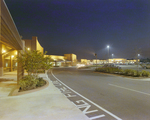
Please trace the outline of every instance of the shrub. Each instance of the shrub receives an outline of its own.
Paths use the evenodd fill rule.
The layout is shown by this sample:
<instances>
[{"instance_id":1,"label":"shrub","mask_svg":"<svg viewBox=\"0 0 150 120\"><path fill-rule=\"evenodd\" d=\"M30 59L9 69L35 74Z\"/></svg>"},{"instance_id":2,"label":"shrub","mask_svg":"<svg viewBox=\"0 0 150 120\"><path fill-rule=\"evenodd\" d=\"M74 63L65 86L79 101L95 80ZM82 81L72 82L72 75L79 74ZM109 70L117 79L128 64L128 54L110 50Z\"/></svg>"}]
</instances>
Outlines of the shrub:
<instances>
[{"instance_id":1,"label":"shrub","mask_svg":"<svg viewBox=\"0 0 150 120\"><path fill-rule=\"evenodd\" d=\"M27 76L26 76L22 79L19 81L21 91L22 90L28 90L36 88L36 86L39 81L38 78L37 80L35 76L31 76L29 75Z\"/></svg>"},{"instance_id":2,"label":"shrub","mask_svg":"<svg viewBox=\"0 0 150 120\"><path fill-rule=\"evenodd\" d=\"M124 75L125 73L123 69L119 69L119 73L120 75Z\"/></svg>"},{"instance_id":3,"label":"shrub","mask_svg":"<svg viewBox=\"0 0 150 120\"><path fill-rule=\"evenodd\" d=\"M136 71L132 69L125 69L124 72L125 75L129 76L133 76L134 75Z\"/></svg>"},{"instance_id":4,"label":"shrub","mask_svg":"<svg viewBox=\"0 0 150 120\"><path fill-rule=\"evenodd\" d=\"M95 69L96 72L100 72L111 73L119 73L120 71L120 69L116 67L117 68L113 67L102 67L104 68L99 68Z\"/></svg>"},{"instance_id":5,"label":"shrub","mask_svg":"<svg viewBox=\"0 0 150 120\"><path fill-rule=\"evenodd\" d=\"M125 69L124 72L125 75L129 75L130 71L130 69Z\"/></svg>"},{"instance_id":6,"label":"shrub","mask_svg":"<svg viewBox=\"0 0 150 120\"><path fill-rule=\"evenodd\" d=\"M108 69L109 74L110 73L114 73L114 69L110 67Z\"/></svg>"},{"instance_id":7,"label":"shrub","mask_svg":"<svg viewBox=\"0 0 150 120\"><path fill-rule=\"evenodd\" d=\"M95 71L98 72L104 72L104 69L102 68L96 68Z\"/></svg>"},{"instance_id":8,"label":"shrub","mask_svg":"<svg viewBox=\"0 0 150 120\"><path fill-rule=\"evenodd\" d=\"M143 77L149 77L150 76L150 72L146 71L143 70L142 72L135 70L131 69L127 69L123 70L118 68L112 67L102 67L104 68L99 68L95 69L96 72L100 72L113 73L117 73L121 75L125 75L129 76L138 77L142 76Z\"/></svg>"},{"instance_id":9,"label":"shrub","mask_svg":"<svg viewBox=\"0 0 150 120\"><path fill-rule=\"evenodd\" d=\"M141 73L142 76L145 77L149 77L150 73L148 71L144 71L144 69Z\"/></svg>"},{"instance_id":10,"label":"shrub","mask_svg":"<svg viewBox=\"0 0 150 120\"><path fill-rule=\"evenodd\" d=\"M105 69L104 67L104 72L109 73L110 73L110 68L106 67Z\"/></svg>"},{"instance_id":11,"label":"shrub","mask_svg":"<svg viewBox=\"0 0 150 120\"><path fill-rule=\"evenodd\" d=\"M114 67L109 67L109 72L112 73L118 73L119 69Z\"/></svg>"},{"instance_id":12,"label":"shrub","mask_svg":"<svg viewBox=\"0 0 150 120\"><path fill-rule=\"evenodd\" d=\"M39 69L38 68L37 73L45 73L45 70L41 69Z\"/></svg>"},{"instance_id":13,"label":"shrub","mask_svg":"<svg viewBox=\"0 0 150 120\"><path fill-rule=\"evenodd\" d=\"M46 84L46 82L42 79L44 78L41 77L37 78L39 81L36 86L39 87L40 87Z\"/></svg>"},{"instance_id":14,"label":"shrub","mask_svg":"<svg viewBox=\"0 0 150 120\"><path fill-rule=\"evenodd\" d=\"M136 70L130 69L130 71L129 75L133 76L138 72Z\"/></svg>"},{"instance_id":15,"label":"shrub","mask_svg":"<svg viewBox=\"0 0 150 120\"><path fill-rule=\"evenodd\" d=\"M117 68L113 68L113 73L117 73L118 74L119 73L121 69L120 69L116 67Z\"/></svg>"},{"instance_id":16,"label":"shrub","mask_svg":"<svg viewBox=\"0 0 150 120\"><path fill-rule=\"evenodd\" d=\"M136 69L133 75L133 77L140 77L141 76L141 72L140 71L136 71Z\"/></svg>"},{"instance_id":17,"label":"shrub","mask_svg":"<svg viewBox=\"0 0 150 120\"><path fill-rule=\"evenodd\" d=\"M39 69L47 70L52 67L52 62L53 60L49 57L44 57L45 54L46 56L46 52L43 54L42 52L34 50L32 51L26 50L28 51L23 51L23 53L19 53L22 55L20 56L18 56L17 59L19 63L21 63L23 68L27 71L28 75L37 75Z\"/></svg>"},{"instance_id":18,"label":"shrub","mask_svg":"<svg viewBox=\"0 0 150 120\"><path fill-rule=\"evenodd\" d=\"M115 68L115 72L119 74L119 72L123 69L117 68Z\"/></svg>"},{"instance_id":19,"label":"shrub","mask_svg":"<svg viewBox=\"0 0 150 120\"><path fill-rule=\"evenodd\" d=\"M99 72L99 68L97 68L96 67L95 72Z\"/></svg>"},{"instance_id":20,"label":"shrub","mask_svg":"<svg viewBox=\"0 0 150 120\"><path fill-rule=\"evenodd\" d=\"M131 68L129 75L130 75L134 77L139 77L140 76L140 72L136 70L132 70Z\"/></svg>"}]
</instances>

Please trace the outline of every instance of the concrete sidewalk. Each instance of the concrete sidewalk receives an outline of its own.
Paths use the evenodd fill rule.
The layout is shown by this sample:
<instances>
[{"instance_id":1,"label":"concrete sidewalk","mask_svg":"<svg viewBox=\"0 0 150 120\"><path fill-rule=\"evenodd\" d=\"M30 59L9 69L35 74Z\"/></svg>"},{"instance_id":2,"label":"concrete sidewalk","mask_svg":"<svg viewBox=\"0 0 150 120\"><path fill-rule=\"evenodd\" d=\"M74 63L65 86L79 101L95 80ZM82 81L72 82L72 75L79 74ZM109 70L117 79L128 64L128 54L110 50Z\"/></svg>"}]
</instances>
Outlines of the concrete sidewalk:
<instances>
[{"instance_id":1,"label":"concrete sidewalk","mask_svg":"<svg viewBox=\"0 0 150 120\"><path fill-rule=\"evenodd\" d=\"M16 77L16 72L6 73L3 77L0 77L0 120L48 120L88 120L90 119L86 116L72 103L58 90L46 76L45 74L40 74L39 76L44 78L45 80L49 81L49 86L44 89L30 93L16 96L9 96L12 90L17 86L16 82L17 76ZM7 80L9 79L15 79L13 80Z\"/></svg>"}]
</instances>

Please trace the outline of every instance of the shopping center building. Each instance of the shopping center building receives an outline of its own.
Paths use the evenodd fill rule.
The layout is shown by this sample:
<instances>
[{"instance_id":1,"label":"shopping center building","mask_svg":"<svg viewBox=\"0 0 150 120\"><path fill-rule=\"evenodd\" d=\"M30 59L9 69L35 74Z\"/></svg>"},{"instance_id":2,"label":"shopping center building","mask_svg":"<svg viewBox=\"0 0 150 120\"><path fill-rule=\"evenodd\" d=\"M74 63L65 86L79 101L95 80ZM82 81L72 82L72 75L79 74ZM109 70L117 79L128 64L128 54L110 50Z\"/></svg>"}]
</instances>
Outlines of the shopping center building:
<instances>
[{"instance_id":1,"label":"shopping center building","mask_svg":"<svg viewBox=\"0 0 150 120\"><path fill-rule=\"evenodd\" d=\"M43 47L40 44L37 37L35 36L32 37L32 39L23 39L22 41L22 38L19 33L11 15L4 1L2 0L0 2L0 33L1 37L0 42L0 76L3 76L5 72L9 72L17 70L17 76L18 82L23 76L24 71L21 65L21 63L17 63L17 56L20 56L22 51L27 49L28 50L37 50L43 53L44 51ZM54 64L55 66L72 65L77 61L77 58L75 54L65 54L64 56L50 55L49 56L53 59L55 63Z\"/></svg>"},{"instance_id":2,"label":"shopping center building","mask_svg":"<svg viewBox=\"0 0 150 120\"><path fill-rule=\"evenodd\" d=\"M29 39L22 40L22 38L19 33L11 15L4 1L2 0L0 0L0 76L2 76L7 72L11 72L17 70L17 83L24 75L24 70L21 64L17 62L17 56L21 56L21 53L27 49L28 50L37 50L43 53L43 48L38 41L37 37L35 36L31 37L33 38L29 40Z\"/></svg>"},{"instance_id":3,"label":"shopping center building","mask_svg":"<svg viewBox=\"0 0 150 120\"><path fill-rule=\"evenodd\" d=\"M45 57L50 57L53 61L53 66L57 67L66 66L75 66L77 63L77 56L76 55L71 53L72 54L64 54L64 56L54 55L45 55Z\"/></svg>"},{"instance_id":4,"label":"shopping center building","mask_svg":"<svg viewBox=\"0 0 150 120\"><path fill-rule=\"evenodd\" d=\"M0 2L0 76L3 76L5 72L10 71L18 70L17 71L17 78L18 80L22 78L23 74L23 70L21 64L16 62L16 57L20 55L19 52L20 51L24 49L24 43L21 38L15 24L7 7L4 1L2 0Z\"/></svg>"},{"instance_id":5,"label":"shopping center building","mask_svg":"<svg viewBox=\"0 0 150 120\"><path fill-rule=\"evenodd\" d=\"M43 54L44 50L44 49L40 44L38 40L38 37L36 36L32 36L32 39L23 39L25 42L25 46L27 50L32 50L30 51L37 50Z\"/></svg>"},{"instance_id":6,"label":"shopping center building","mask_svg":"<svg viewBox=\"0 0 150 120\"><path fill-rule=\"evenodd\" d=\"M97 59L89 60L85 59L81 59L81 63L89 65L87 64L105 64L109 63L120 64L133 64L137 62L138 61L139 63L139 58L138 60L134 59L130 59L118 58L115 58L111 59L101 60Z\"/></svg>"}]
</instances>

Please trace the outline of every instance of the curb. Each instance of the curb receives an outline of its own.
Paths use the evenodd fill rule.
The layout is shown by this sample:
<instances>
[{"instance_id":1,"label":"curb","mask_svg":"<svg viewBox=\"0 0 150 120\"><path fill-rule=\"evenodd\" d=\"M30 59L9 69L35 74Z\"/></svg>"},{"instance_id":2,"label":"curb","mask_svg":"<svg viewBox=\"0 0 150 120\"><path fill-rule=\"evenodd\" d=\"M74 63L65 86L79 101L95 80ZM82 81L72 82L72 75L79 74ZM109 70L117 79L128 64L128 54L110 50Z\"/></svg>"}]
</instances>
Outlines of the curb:
<instances>
[{"instance_id":1,"label":"curb","mask_svg":"<svg viewBox=\"0 0 150 120\"><path fill-rule=\"evenodd\" d=\"M49 82L46 80L45 79L46 83L44 86L36 88L36 89L29 90L20 92L18 92L20 87L20 85L18 85L12 90L8 96L15 96L22 95L34 92L47 88L49 86Z\"/></svg>"}]
</instances>

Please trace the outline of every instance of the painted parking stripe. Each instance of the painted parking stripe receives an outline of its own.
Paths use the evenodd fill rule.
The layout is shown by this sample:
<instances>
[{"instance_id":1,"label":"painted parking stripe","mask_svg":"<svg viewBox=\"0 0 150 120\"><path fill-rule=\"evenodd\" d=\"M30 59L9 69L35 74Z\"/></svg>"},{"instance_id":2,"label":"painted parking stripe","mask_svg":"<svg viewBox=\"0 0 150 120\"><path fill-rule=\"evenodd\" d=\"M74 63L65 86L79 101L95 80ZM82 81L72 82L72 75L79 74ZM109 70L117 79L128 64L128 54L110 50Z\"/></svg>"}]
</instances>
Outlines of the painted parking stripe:
<instances>
[{"instance_id":1,"label":"painted parking stripe","mask_svg":"<svg viewBox=\"0 0 150 120\"><path fill-rule=\"evenodd\" d=\"M143 94L148 95L150 96L150 94L143 92L132 89L120 86L112 84L108 84L111 86L112 86L124 89L135 92Z\"/></svg>"},{"instance_id":2,"label":"painted parking stripe","mask_svg":"<svg viewBox=\"0 0 150 120\"><path fill-rule=\"evenodd\" d=\"M93 102L87 98L75 91L68 86L62 82L56 77L55 76L52 72L52 71L51 69L51 73L55 79L56 79L62 84L69 89L75 93L89 102L97 107L111 116L117 119L118 120L122 120L122 119L113 114L107 110L103 108L97 104Z\"/></svg>"},{"instance_id":3,"label":"painted parking stripe","mask_svg":"<svg viewBox=\"0 0 150 120\"><path fill-rule=\"evenodd\" d=\"M92 120L100 118L105 117L105 115L100 115L98 116L89 118Z\"/></svg>"}]
</instances>

